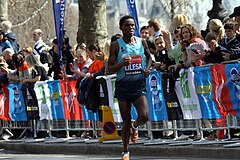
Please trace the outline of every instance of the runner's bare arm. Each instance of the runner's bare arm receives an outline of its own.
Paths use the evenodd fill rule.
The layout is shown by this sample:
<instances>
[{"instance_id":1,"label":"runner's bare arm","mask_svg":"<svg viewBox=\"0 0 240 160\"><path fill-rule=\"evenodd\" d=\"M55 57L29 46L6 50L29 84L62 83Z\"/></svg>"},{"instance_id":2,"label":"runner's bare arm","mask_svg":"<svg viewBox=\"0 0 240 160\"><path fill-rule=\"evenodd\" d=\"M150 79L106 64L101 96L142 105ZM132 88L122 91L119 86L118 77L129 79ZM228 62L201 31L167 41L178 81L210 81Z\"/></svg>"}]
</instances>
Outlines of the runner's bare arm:
<instances>
[{"instance_id":1,"label":"runner's bare arm","mask_svg":"<svg viewBox=\"0 0 240 160\"><path fill-rule=\"evenodd\" d=\"M111 42L110 49L110 53L108 61L108 70L110 74L116 73L120 68L121 70L121 67L129 65L131 60L130 61L129 57L124 57L122 61L120 63L116 63L117 61L118 54L119 50L119 45L117 41L116 41L112 43Z\"/></svg>"}]
</instances>

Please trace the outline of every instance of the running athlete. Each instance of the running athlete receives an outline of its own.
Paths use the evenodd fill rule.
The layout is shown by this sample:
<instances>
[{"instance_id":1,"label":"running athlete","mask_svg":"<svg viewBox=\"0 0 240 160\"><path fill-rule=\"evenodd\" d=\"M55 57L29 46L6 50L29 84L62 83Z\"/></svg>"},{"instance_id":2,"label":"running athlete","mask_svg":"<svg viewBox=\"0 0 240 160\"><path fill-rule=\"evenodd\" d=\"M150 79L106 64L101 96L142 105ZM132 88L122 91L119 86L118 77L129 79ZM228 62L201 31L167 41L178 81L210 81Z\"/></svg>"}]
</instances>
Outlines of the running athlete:
<instances>
[{"instance_id":1,"label":"running athlete","mask_svg":"<svg viewBox=\"0 0 240 160\"><path fill-rule=\"evenodd\" d=\"M119 107L121 115L123 122L122 134L123 148L122 159L127 160L129 159L129 149L128 151L130 135L131 133L131 140L134 144L138 138L138 126L142 125L148 121L148 116L149 112L148 108L148 104L146 96L146 91L145 78L149 75L149 71L152 61L148 47L146 42L138 37L135 37L134 34L135 23L133 17L126 15L121 18L119 22L120 30L122 31L123 37L112 43L110 47L110 52L108 64L108 70L111 74L117 72L116 84L115 87L115 96L118 100ZM138 114L136 121L131 122L131 102L135 107Z\"/></svg>"}]
</instances>

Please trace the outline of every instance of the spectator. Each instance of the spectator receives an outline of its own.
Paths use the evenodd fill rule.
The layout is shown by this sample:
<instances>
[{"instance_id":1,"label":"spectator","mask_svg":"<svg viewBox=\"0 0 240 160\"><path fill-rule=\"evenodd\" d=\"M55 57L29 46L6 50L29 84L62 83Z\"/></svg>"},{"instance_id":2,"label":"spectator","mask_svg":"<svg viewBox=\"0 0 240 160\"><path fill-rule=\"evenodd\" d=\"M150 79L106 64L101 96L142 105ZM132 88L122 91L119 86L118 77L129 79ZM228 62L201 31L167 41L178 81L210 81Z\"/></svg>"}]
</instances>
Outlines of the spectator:
<instances>
[{"instance_id":1,"label":"spectator","mask_svg":"<svg viewBox=\"0 0 240 160\"><path fill-rule=\"evenodd\" d=\"M213 63L220 63L226 60L223 57L223 56L222 52L229 53L229 51L228 51L224 48L218 44L218 40L216 36L209 32L206 36L205 39L205 41L210 49L211 50L206 51L206 55L205 55L204 59L203 59L206 64Z\"/></svg>"},{"instance_id":2,"label":"spectator","mask_svg":"<svg viewBox=\"0 0 240 160\"><path fill-rule=\"evenodd\" d=\"M84 43L78 43L80 44L75 44L73 48L74 52L73 50L73 54L74 60L76 58L76 54L77 50L81 50L79 49L87 51L86 50L86 44Z\"/></svg>"},{"instance_id":3,"label":"spectator","mask_svg":"<svg viewBox=\"0 0 240 160\"><path fill-rule=\"evenodd\" d=\"M173 30L177 28L182 26L182 25L190 23L189 22L188 17L186 15L182 14L177 14L173 17L172 22Z\"/></svg>"},{"instance_id":4,"label":"spectator","mask_svg":"<svg viewBox=\"0 0 240 160\"><path fill-rule=\"evenodd\" d=\"M204 56L203 52L197 52L197 53L190 51L192 52L187 52L187 47L192 44L195 43L201 44L204 49L203 50L206 48L206 44L203 40L202 36L201 35L196 29L193 25L189 24L186 24L181 27L180 39L181 37L181 47L183 52L184 58L184 65L187 66L198 66L203 64L203 61L201 60Z\"/></svg>"},{"instance_id":5,"label":"spectator","mask_svg":"<svg viewBox=\"0 0 240 160\"><path fill-rule=\"evenodd\" d=\"M86 50L86 44L84 43L81 43L77 44L77 45L75 49L76 51L80 49L85 50Z\"/></svg>"},{"instance_id":6,"label":"spectator","mask_svg":"<svg viewBox=\"0 0 240 160\"><path fill-rule=\"evenodd\" d=\"M228 16L231 18L235 17L236 24L235 29L237 39L240 41L240 6L234 8L234 12L230 15Z\"/></svg>"},{"instance_id":7,"label":"spectator","mask_svg":"<svg viewBox=\"0 0 240 160\"><path fill-rule=\"evenodd\" d=\"M22 52L24 56L25 57L30 54L33 54L33 50L31 46L27 45L21 50L25 52Z\"/></svg>"},{"instance_id":8,"label":"spectator","mask_svg":"<svg viewBox=\"0 0 240 160\"><path fill-rule=\"evenodd\" d=\"M43 40L43 33L41 29L35 29L33 33L33 39L35 43L33 50L33 54L37 56L40 60L42 64L46 64L48 63L48 59L47 54L46 45Z\"/></svg>"},{"instance_id":9,"label":"spectator","mask_svg":"<svg viewBox=\"0 0 240 160\"><path fill-rule=\"evenodd\" d=\"M181 26L189 23L189 21L186 15L182 14L178 14L174 16L172 22L173 20L173 27L174 31L173 36L174 34L174 38L172 41L171 37L171 33L168 31L162 31L162 35L163 35L166 46L167 52L168 50L168 55L170 59L175 61L175 65L170 66L170 67L175 69L175 71L180 69L183 65L183 63L184 59L182 50L180 42L180 36Z\"/></svg>"},{"instance_id":10,"label":"spectator","mask_svg":"<svg viewBox=\"0 0 240 160\"><path fill-rule=\"evenodd\" d=\"M218 19L213 19L209 21L208 24L209 30L212 34L216 36L218 40L220 40L224 38L225 31L224 28L223 23Z\"/></svg>"},{"instance_id":11,"label":"spectator","mask_svg":"<svg viewBox=\"0 0 240 160\"><path fill-rule=\"evenodd\" d=\"M180 35L181 27L178 27L174 29L173 34L173 46L176 46L180 39Z\"/></svg>"},{"instance_id":12,"label":"spectator","mask_svg":"<svg viewBox=\"0 0 240 160\"><path fill-rule=\"evenodd\" d=\"M111 39L111 43L122 37L122 35L120 34L116 34L112 36Z\"/></svg>"},{"instance_id":13,"label":"spectator","mask_svg":"<svg viewBox=\"0 0 240 160\"><path fill-rule=\"evenodd\" d=\"M154 38L151 36L149 36L146 40L146 42L151 53L152 61L152 65L156 62L155 55L156 55L158 51L156 46Z\"/></svg>"},{"instance_id":14,"label":"spectator","mask_svg":"<svg viewBox=\"0 0 240 160\"><path fill-rule=\"evenodd\" d=\"M65 71L67 75L73 75L73 73L70 68L70 65L69 64L73 63L73 59L74 59L72 52L73 52L72 49L72 48L69 41L69 37L65 35L63 40L62 53L62 62L64 65L64 71Z\"/></svg>"},{"instance_id":15,"label":"spectator","mask_svg":"<svg viewBox=\"0 0 240 160\"><path fill-rule=\"evenodd\" d=\"M100 49L98 45L90 45L87 50L88 52L89 58L93 61L89 68L88 73L85 75L88 77L93 77L95 72L96 73L99 72L104 65L103 60L104 62L105 57L103 56L105 56L103 52ZM97 59L99 58L103 57L102 58L104 59Z\"/></svg>"},{"instance_id":16,"label":"spectator","mask_svg":"<svg viewBox=\"0 0 240 160\"><path fill-rule=\"evenodd\" d=\"M32 69L32 79L27 79L23 80L23 83L34 83L38 81L43 81L48 80L47 72L46 71L44 67L40 61L39 61L35 55L31 54L28 54L30 55L26 56L25 60L27 63Z\"/></svg>"},{"instance_id":17,"label":"spectator","mask_svg":"<svg viewBox=\"0 0 240 160\"><path fill-rule=\"evenodd\" d=\"M5 34L8 40L11 44L14 50L14 53L17 53L19 50L19 44L17 40L16 35L11 31L12 25L12 23L8 20L4 21L1 23L1 25L2 26L4 33L5 31Z\"/></svg>"},{"instance_id":18,"label":"spectator","mask_svg":"<svg viewBox=\"0 0 240 160\"><path fill-rule=\"evenodd\" d=\"M1 55L0 57L0 94L1 94L3 93L2 88L2 84L7 84L9 82L8 79L9 70L8 69L8 65L5 60Z\"/></svg>"},{"instance_id":19,"label":"spectator","mask_svg":"<svg viewBox=\"0 0 240 160\"><path fill-rule=\"evenodd\" d=\"M160 33L161 31L161 26L160 22L156 19L150 19L148 22L148 31L149 35L154 37L154 38L159 35L162 33Z\"/></svg>"},{"instance_id":20,"label":"spectator","mask_svg":"<svg viewBox=\"0 0 240 160\"><path fill-rule=\"evenodd\" d=\"M14 53L14 50L10 42L8 41L6 36L5 35L4 31L1 30L0 33L0 55L2 55L2 54L5 49L10 48Z\"/></svg>"},{"instance_id":21,"label":"spectator","mask_svg":"<svg viewBox=\"0 0 240 160\"><path fill-rule=\"evenodd\" d=\"M2 55L8 65L8 68L12 70L16 69L15 68L13 64L12 57L14 53L10 48L8 48L4 50Z\"/></svg>"},{"instance_id":22,"label":"spectator","mask_svg":"<svg viewBox=\"0 0 240 160\"><path fill-rule=\"evenodd\" d=\"M11 80L16 80L22 84L22 88L21 88L24 99L24 101L26 108L27 112L27 116L28 120L37 119L39 119L39 114L38 103L36 95L34 89L34 85L35 81L32 79L34 79L33 74L34 73L32 68L28 65L23 56L22 53L16 53L18 54L14 54L12 58L14 64L17 69L16 72L17 77L14 79L11 76ZM32 127L32 131L30 136L33 136L33 129ZM25 51L20 51L23 52Z\"/></svg>"},{"instance_id":23,"label":"spectator","mask_svg":"<svg viewBox=\"0 0 240 160\"><path fill-rule=\"evenodd\" d=\"M155 64L153 68L155 68L163 72L167 71L169 66L173 65L174 64L175 64L168 56L166 48L166 45L164 39L162 35L155 37L155 41L157 48L157 53L154 55L157 63L158 62L160 63Z\"/></svg>"},{"instance_id":24,"label":"spectator","mask_svg":"<svg viewBox=\"0 0 240 160\"><path fill-rule=\"evenodd\" d=\"M71 70L77 77L81 78L85 76L88 71L89 68L92 63L92 60L89 58L88 58L86 50L78 49L76 53L76 57L77 57L74 62L75 63L70 66Z\"/></svg>"},{"instance_id":25,"label":"spectator","mask_svg":"<svg viewBox=\"0 0 240 160\"><path fill-rule=\"evenodd\" d=\"M230 56L226 56L228 55L226 54L225 55L226 60L232 60L240 58L240 41L237 40L236 35L234 28L235 27L233 23L226 23L224 26L225 31L225 35L226 35L223 39L219 41L219 45L220 45L225 48L231 52L231 54L228 54Z\"/></svg>"},{"instance_id":26,"label":"spectator","mask_svg":"<svg viewBox=\"0 0 240 160\"><path fill-rule=\"evenodd\" d=\"M148 30L148 26L143 26L140 30L140 37L144 39L147 39L149 35Z\"/></svg>"},{"instance_id":27,"label":"spectator","mask_svg":"<svg viewBox=\"0 0 240 160\"><path fill-rule=\"evenodd\" d=\"M73 65L69 66L71 67L71 71L76 75L78 79L76 87L78 90L78 94L79 96L80 89L80 85L81 81L85 76L88 71L90 64L91 66L92 60L89 58L88 58L86 50L78 49L76 53L76 55L77 59L75 60ZM90 131L86 130L81 134L81 138L89 138L89 132ZM84 122L85 128L90 128L90 122L89 120L85 120Z\"/></svg>"},{"instance_id":28,"label":"spectator","mask_svg":"<svg viewBox=\"0 0 240 160\"><path fill-rule=\"evenodd\" d=\"M53 46L52 47L49 51L49 52L52 57L53 61L52 61L53 63L49 66L48 75L50 77L52 77L52 72L53 74L53 79L55 80L64 78L62 76L60 60L58 53L58 43L57 39L54 39L52 42Z\"/></svg>"}]
</instances>

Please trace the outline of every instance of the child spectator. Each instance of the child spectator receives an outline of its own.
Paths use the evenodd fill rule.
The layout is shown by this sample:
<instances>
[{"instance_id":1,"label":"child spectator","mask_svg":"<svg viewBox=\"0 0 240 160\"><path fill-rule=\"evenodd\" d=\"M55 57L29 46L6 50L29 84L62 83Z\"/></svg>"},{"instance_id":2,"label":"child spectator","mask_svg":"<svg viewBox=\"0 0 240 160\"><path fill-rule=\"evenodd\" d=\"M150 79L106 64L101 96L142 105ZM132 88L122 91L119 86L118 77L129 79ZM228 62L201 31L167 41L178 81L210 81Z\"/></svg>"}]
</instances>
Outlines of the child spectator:
<instances>
[{"instance_id":1,"label":"child spectator","mask_svg":"<svg viewBox=\"0 0 240 160\"><path fill-rule=\"evenodd\" d=\"M235 31L234 29L235 25L232 23L226 23L224 26L226 38L225 36L224 38L220 40L219 45L220 45L225 48L231 52L231 54L225 54L226 61L227 60L232 60L240 58L240 42L237 40Z\"/></svg>"},{"instance_id":2,"label":"child spectator","mask_svg":"<svg viewBox=\"0 0 240 160\"><path fill-rule=\"evenodd\" d=\"M203 60L206 64L213 63L220 63L226 60L223 57L222 51L223 52L228 53L230 52L223 47L219 45L218 44L218 40L216 36L209 32L206 36L205 38L205 42L206 42L210 50L206 51L206 52L205 56Z\"/></svg>"}]
</instances>

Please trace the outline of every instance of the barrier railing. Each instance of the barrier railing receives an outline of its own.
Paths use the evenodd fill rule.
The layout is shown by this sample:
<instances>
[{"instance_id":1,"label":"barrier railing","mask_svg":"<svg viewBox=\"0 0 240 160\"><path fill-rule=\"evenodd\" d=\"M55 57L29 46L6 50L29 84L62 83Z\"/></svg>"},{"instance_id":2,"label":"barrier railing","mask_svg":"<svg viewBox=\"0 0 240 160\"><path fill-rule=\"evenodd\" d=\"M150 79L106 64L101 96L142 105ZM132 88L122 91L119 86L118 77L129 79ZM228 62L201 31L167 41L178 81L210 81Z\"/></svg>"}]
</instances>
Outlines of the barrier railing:
<instances>
[{"instance_id":1,"label":"barrier railing","mask_svg":"<svg viewBox=\"0 0 240 160\"><path fill-rule=\"evenodd\" d=\"M235 64L224 64L211 66L207 66L184 69L180 71L180 76L175 88L180 105L174 107L181 107L183 119L177 120L174 119L168 120L169 112L164 99L164 92L162 84L162 76L160 72L156 71L151 71L150 76L146 79L148 99L150 114L150 120L147 125L140 127L140 130L147 132L149 138L153 140L153 132L158 131L164 132L164 134L173 133L176 140L179 136L179 132L186 131L195 131L198 138L203 141L205 131L226 130L227 138L231 138L230 129L239 129L239 119L240 113L239 111L240 101L239 97L240 91L237 83L240 79L239 73L240 69L240 64ZM97 132L102 130L101 125L96 117L97 113L89 113L84 106L80 106L77 101L77 91L75 87L76 80L66 81L61 80L59 81L53 81L37 82L34 89L37 94L40 114L40 121L35 122L35 136L38 131L47 131L51 139L53 131L66 131L66 137L69 138L71 131L89 131L93 132L93 137L97 137ZM26 108L24 105L20 84L11 84L3 88L4 94L0 95L0 99L4 100L0 107L2 112L0 112L1 126L1 132L6 131L10 133L12 129L23 129L22 134L18 137L22 137L25 131L31 128L27 120ZM103 93L103 90L100 90L100 95L108 99L109 104L105 105L112 107L113 116L116 123L118 123L118 130L120 129L121 123L121 118L116 99L113 98L115 78L112 74L111 76L101 76L96 79L104 79L103 83L106 83L107 93ZM136 112L132 109L132 118L136 119ZM84 121L92 121L89 126L84 125ZM20 123L22 121L28 125L22 127ZM219 119L225 116L220 124ZM105 85L100 84L100 88Z\"/></svg>"}]
</instances>

